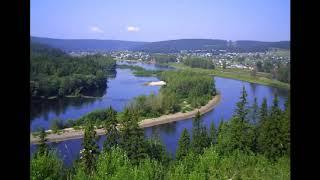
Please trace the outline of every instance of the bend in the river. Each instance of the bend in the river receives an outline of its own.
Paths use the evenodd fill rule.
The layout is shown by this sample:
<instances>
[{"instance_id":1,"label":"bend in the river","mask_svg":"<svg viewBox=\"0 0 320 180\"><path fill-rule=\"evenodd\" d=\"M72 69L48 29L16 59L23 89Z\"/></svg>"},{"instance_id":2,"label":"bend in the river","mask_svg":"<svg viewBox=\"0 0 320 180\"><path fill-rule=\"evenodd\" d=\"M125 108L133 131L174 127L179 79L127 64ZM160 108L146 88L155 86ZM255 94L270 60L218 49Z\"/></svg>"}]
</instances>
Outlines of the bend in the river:
<instances>
[{"instance_id":1,"label":"bend in the river","mask_svg":"<svg viewBox=\"0 0 320 180\"><path fill-rule=\"evenodd\" d=\"M201 115L202 115L213 110L220 101L221 94L218 94L212 98L207 104L201 107L188 112L182 113L184 112L178 112L173 114L163 115L159 117L155 118L145 119L138 123L141 128L145 128L159 125L164 124L171 123L177 121L183 120L194 117L198 111L199 111ZM48 134L47 139L47 141L52 142L56 142L73 139L78 139L82 138L84 133L83 130L76 130L72 128L67 128L61 131L64 131L61 133L56 133ZM30 133L30 142L35 144L39 142L39 138L34 136ZM97 135L101 135L105 134L105 130L103 128L99 129L96 129Z\"/></svg>"}]
</instances>

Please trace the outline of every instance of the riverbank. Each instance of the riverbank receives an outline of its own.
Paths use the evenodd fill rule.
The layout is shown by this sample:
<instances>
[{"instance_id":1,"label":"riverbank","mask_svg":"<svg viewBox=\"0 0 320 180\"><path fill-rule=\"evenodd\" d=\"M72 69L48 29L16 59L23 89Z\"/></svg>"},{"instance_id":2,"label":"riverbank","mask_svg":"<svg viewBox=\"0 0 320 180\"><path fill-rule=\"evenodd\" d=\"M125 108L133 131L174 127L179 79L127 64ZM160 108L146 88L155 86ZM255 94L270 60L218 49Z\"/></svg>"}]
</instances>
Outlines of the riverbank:
<instances>
[{"instance_id":1,"label":"riverbank","mask_svg":"<svg viewBox=\"0 0 320 180\"><path fill-rule=\"evenodd\" d=\"M63 97L53 96L51 96L47 98L42 97L38 97L38 99L43 100L54 100L60 98L77 98L92 99L98 99L103 97L91 96L87 96L83 95L79 96L71 95L67 95Z\"/></svg>"},{"instance_id":2,"label":"riverbank","mask_svg":"<svg viewBox=\"0 0 320 180\"><path fill-rule=\"evenodd\" d=\"M173 63L169 63L169 65L178 69L189 70L197 72L199 72L211 75L216 76L244 81L252 83L255 83L274 87L289 90L290 88L290 84L281 82L277 80L273 80L269 78L270 74L266 73L257 72L256 76L254 77L252 76L250 71L248 70L234 69L225 69L217 68L213 70L197 68L192 68L180 63L181 64Z\"/></svg>"},{"instance_id":3,"label":"riverbank","mask_svg":"<svg viewBox=\"0 0 320 180\"><path fill-rule=\"evenodd\" d=\"M215 108L218 103L219 103L221 99L221 95L219 94L215 96L206 104L198 109L195 109L189 112L184 112L186 113L180 112L172 114L164 115L163 115L157 118L153 118L147 119L144 120L139 123L139 126L143 128L150 127L158 125L165 124L173 122L190 118L195 117L196 113L199 111L201 115L206 113L210 111Z\"/></svg>"},{"instance_id":4,"label":"riverbank","mask_svg":"<svg viewBox=\"0 0 320 180\"><path fill-rule=\"evenodd\" d=\"M160 70L148 70L142 67L136 65L132 65L122 64L121 65L117 65L117 68L124 69L128 69L132 70L134 75L140 77L138 76L142 77L146 77L155 76L162 71Z\"/></svg>"},{"instance_id":5,"label":"riverbank","mask_svg":"<svg viewBox=\"0 0 320 180\"><path fill-rule=\"evenodd\" d=\"M172 114L164 115L157 118L146 119L139 122L139 126L142 128L150 127L162 124L165 124L194 117L199 110L200 114L204 114L214 109L221 99L221 95L219 94L215 96L207 103L207 104L199 108L189 112L184 113L180 112ZM60 134L57 134L51 133L47 135L47 141L50 142L56 142L68 140L73 139L78 139L82 138L84 133L83 130L76 130L72 128L68 128L63 130ZM39 140L39 137L34 137L31 133L30 135L30 143L33 144L37 144ZM96 129L97 135L101 135L105 134L105 130L103 129Z\"/></svg>"}]
</instances>

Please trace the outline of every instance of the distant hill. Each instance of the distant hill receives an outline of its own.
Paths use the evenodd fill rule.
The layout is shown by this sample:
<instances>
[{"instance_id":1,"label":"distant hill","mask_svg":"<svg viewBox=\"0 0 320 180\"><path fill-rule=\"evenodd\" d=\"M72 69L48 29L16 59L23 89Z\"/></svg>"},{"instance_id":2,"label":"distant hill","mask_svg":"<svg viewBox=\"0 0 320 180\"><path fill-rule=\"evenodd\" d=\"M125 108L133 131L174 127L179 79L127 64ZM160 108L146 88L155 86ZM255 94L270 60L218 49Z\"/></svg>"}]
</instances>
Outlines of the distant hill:
<instances>
[{"instance_id":1,"label":"distant hill","mask_svg":"<svg viewBox=\"0 0 320 180\"><path fill-rule=\"evenodd\" d=\"M157 52L167 53L174 52L178 52L181 50L226 50L230 52L260 52L265 51L271 48L290 49L290 41L269 42L253 41L248 41L244 40L232 42L226 40L210 39L182 39L178 40L173 40L165 41L153 42L139 46L133 50L136 50L156 53Z\"/></svg>"},{"instance_id":2,"label":"distant hill","mask_svg":"<svg viewBox=\"0 0 320 180\"><path fill-rule=\"evenodd\" d=\"M228 44L228 41L224 40L210 39L181 39L177 40L173 40L163 41L153 42L146 44L133 49L136 50L150 52L156 53L157 52L163 52L167 53L174 52L178 52L181 50L202 50L207 49L205 50L214 49L226 49Z\"/></svg>"},{"instance_id":3,"label":"distant hill","mask_svg":"<svg viewBox=\"0 0 320 180\"><path fill-rule=\"evenodd\" d=\"M163 41L153 42L135 42L131 41L109 40L78 39L56 39L35 37L31 37L31 42L46 44L52 46L52 47L61 49L65 51L107 51L124 50L141 51L153 53L171 53L178 52L182 50L226 50L230 52L257 52L265 51L271 48L290 49L290 41L268 42L243 40L237 41L230 43L231 41L215 39L184 39Z\"/></svg>"},{"instance_id":4,"label":"distant hill","mask_svg":"<svg viewBox=\"0 0 320 180\"><path fill-rule=\"evenodd\" d=\"M260 51L264 51L270 48L291 49L290 48L290 41L269 42L256 41L240 40L239 41L235 41L229 50L232 51L248 52L254 51L252 52Z\"/></svg>"},{"instance_id":5,"label":"distant hill","mask_svg":"<svg viewBox=\"0 0 320 180\"><path fill-rule=\"evenodd\" d=\"M31 42L30 45L30 54L33 55L40 54L44 54L44 53L49 56L67 56L67 54L66 54L61 50L57 48L53 48L49 45L36 42Z\"/></svg>"},{"instance_id":6,"label":"distant hill","mask_svg":"<svg viewBox=\"0 0 320 180\"><path fill-rule=\"evenodd\" d=\"M121 41L119 40L105 40L83 39L55 39L49 38L35 37L31 37L31 42L45 44L50 46L54 48L58 48L63 50L66 51L104 51L125 50L129 50L135 47L140 46L147 43L145 42Z\"/></svg>"}]
</instances>

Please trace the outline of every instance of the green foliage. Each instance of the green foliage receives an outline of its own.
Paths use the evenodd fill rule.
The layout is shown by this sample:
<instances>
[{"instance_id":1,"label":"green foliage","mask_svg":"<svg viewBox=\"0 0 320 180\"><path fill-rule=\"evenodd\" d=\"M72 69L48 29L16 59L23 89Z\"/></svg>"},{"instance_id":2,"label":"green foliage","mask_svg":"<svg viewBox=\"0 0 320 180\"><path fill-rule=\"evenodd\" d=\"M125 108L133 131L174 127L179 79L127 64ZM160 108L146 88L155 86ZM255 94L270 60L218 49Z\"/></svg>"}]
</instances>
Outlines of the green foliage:
<instances>
[{"instance_id":1,"label":"green foliage","mask_svg":"<svg viewBox=\"0 0 320 180\"><path fill-rule=\"evenodd\" d=\"M273 107L272 106L270 115L263 121L259 130L258 139L258 145L260 152L270 159L274 160L282 156L290 154L290 109L286 109L285 111L281 111L278 106L277 95L274 99Z\"/></svg>"},{"instance_id":2,"label":"green foliage","mask_svg":"<svg viewBox=\"0 0 320 180\"><path fill-rule=\"evenodd\" d=\"M95 126L105 125L105 124L109 119L108 113L108 109L104 109L100 110L96 110L89 113L84 116L83 116L75 121L75 125L80 126L78 125L83 125L88 121L92 122Z\"/></svg>"},{"instance_id":3,"label":"green foliage","mask_svg":"<svg viewBox=\"0 0 320 180\"><path fill-rule=\"evenodd\" d=\"M159 94L156 96L152 94L148 96L144 95L136 97L129 105L128 108L134 109L139 115L140 119L157 117L165 114L174 113L184 109L182 107L182 102L186 101L190 104L192 109L205 105L212 97L212 95L216 95L216 91L214 82L212 79L212 77L198 73L193 73L189 71L165 71L160 74L160 79L165 81L167 84L161 87Z\"/></svg>"},{"instance_id":4,"label":"green foliage","mask_svg":"<svg viewBox=\"0 0 320 180\"><path fill-rule=\"evenodd\" d=\"M84 134L83 142L82 144L83 148L80 152L81 156L80 154L81 163L82 167L83 167L86 174L89 175L95 170L96 161L98 153L98 146L96 141L97 139L96 132L92 123L93 122L87 121L87 123L85 127Z\"/></svg>"},{"instance_id":5,"label":"green foliage","mask_svg":"<svg viewBox=\"0 0 320 180\"><path fill-rule=\"evenodd\" d=\"M176 153L176 159L179 160L183 159L188 154L190 147L190 136L187 130L188 129L184 129L182 133L178 143L178 147Z\"/></svg>"},{"instance_id":6,"label":"green foliage","mask_svg":"<svg viewBox=\"0 0 320 180\"><path fill-rule=\"evenodd\" d=\"M222 126L223 128L224 122L222 118L219 123L217 134L217 138L219 134L222 130Z\"/></svg>"},{"instance_id":7,"label":"green foliage","mask_svg":"<svg viewBox=\"0 0 320 180\"><path fill-rule=\"evenodd\" d=\"M235 111L235 115L239 117L241 121L245 121L246 119L246 117L249 112L248 108L247 107L248 102L247 101L247 94L244 86L243 85L243 89L241 93L240 100L236 105L237 107Z\"/></svg>"},{"instance_id":8,"label":"green foliage","mask_svg":"<svg viewBox=\"0 0 320 180\"><path fill-rule=\"evenodd\" d=\"M262 68L263 65L261 61L259 61L256 63L257 71L262 72L263 70L263 66Z\"/></svg>"},{"instance_id":9,"label":"green foliage","mask_svg":"<svg viewBox=\"0 0 320 180\"><path fill-rule=\"evenodd\" d=\"M106 57L99 55L94 55L82 57L72 57L58 50L53 49L49 47L44 47L41 45L35 46L31 44L30 54L31 52L30 61L30 93L32 97L42 97L59 96L74 95L78 96L91 90L102 88L106 86L106 79L108 75L115 72L116 62L110 57Z\"/></svg>"},{"instance_id":10,"label":"green foliage","mask_svg":"<svg viewBox=\"0 0 320 180\"><path fill-rule=\"evenodd\" d=\"M95 139L96 135L91 121L86 121L84 141L79 164L75 164L68 172L63 170L62 163L55 155L45 149L41 154L39 150L31 159L31 179L130 179L243 179L290 179L290 98L285 104L285 110L280 110L277 96L275 96L270 112L268 112L266 100L264 100L257 116L257 123L252 123L246 119L241 119L241 113L238 113L228 121L221 120L217 132L212 122L209 135L202 123L199 111L193 121L192 138L191 143L188 131L184 129L179 140L176 156L176 160L170 159L158 136L145 140L143 131L138 125L139 113L134 109L127 107L120 117L120 139L115 138L107 143L106 147L99 155ZM117 122L116 111L110 108L105 111L107 122L104 127L112 129L106 133L114 131ZM239 112L246 112L246 94L244 89L238 104ZM45 135L43 130L41 143L45 142ZM109 136L116 137L112 132Z\"/></svg>"},{"instance_id":11,"label":"green foliage","mask_svg":"<svg viewBox=\"0 0 320 180\"><path fill-rule=\"evenodd\" d=\"M159 136L153 136L153 137L147 140L146 143L146 148L148 156L151 160L156 160L156 161L161 163L165 165L168 165L171 159L170 158L166 151L165 147L161 141Z\"/></svg>"},{"instance_id":12,"label":"green foliage","mask_svg":"<svg viewBox=\"0 0 320 180\"><path fill-rule=\"evenodd\" d=\"M120 179L118 180L127 179L164 179L165 172L165 168L157 161L149 159L149 158L141 160L141 162L137 165L133 165L130 160L122 149L116 148L112 148L111 151L105 151L100 154L97 163L97 168L96 172L89 177L79 170L78 170L73 179Z\"/></svg>"},{"instance_id":13,"label":"green foliage","mask_svg":"<svg viewBox=\"0 0 320 180\"><path fill-rule=\"evenodd\" d=\"M151 117L155 117L159 116L164 113L164 105L163 107L164 101L164 96L160 95L156 96L154 94L148 95L150 96L142 95L137 97L129 104L128 108L134 109L139 115L139 117L144 117L146 118Z\"/></svg>"},{"instance_id":14,"label":"green foliage","mask_svg":"<svg viewBox=\"0 0 320 180\"><path fill-rule=\"evenodd\" d=\"M99 156L97 161L96 178L97 179L111 179L112 177L115 179L122 179L120 178L126 179L132 174L128 173L132 170L132 165L129 159L126 154L122 149L118 148L111 148L111 150L109 151L103 151Z\"/></svg>"},{"instance_id":15,"label":"green foliage","mask_svg":"<svg viewBox=\"0 0 320 180\"><path fill-rule=\"evenodd\" d=\"M198 111L193 121L192 136L191 146L191 150L196 154L202 154L204 149L204 148L208 147L211 143L210 144L210 139L207 132L206 128L202 123L200 112Z\"/></svg>"},{"instance_id":16,"label":"green foliage","mask_svg":"<svg viewBox=\"0 0 320 180\"><path fill-rule=\"evenodd\" d=\"M51 152L39 153L35 154L32 158L30 164L30 179L35 180L46 180L63 179L63 162L57 156L55 152L49 151Z\"/></svg>"},{"instance_id":17,"label":"green foliage","mask_svg":"<svg viewBox=\"0 0 320 180\"><path fill-rule=\"evenodd\" d=\"M143 159L147 157L146 143L144 140L144 134L143 129L141 129L138 125L138 119L137 114L133 110L125 109L123 115L123 119L121 119L122 126L120 132L121 130L121 134L120 147L126 151L128 156L130 159L134 164L138 164L139 160Z\"/></svg>"},{"instance_id":18,"label":"green foliage","mask_svg":"<svg viewBox=\"0 0 320 180\"><path fill-rule=\"evenodd\" d=\"M261 107L259 113L260 124L266 119L268 115L268 111L267 100L266 98L263 98L263 103L262 101Z\"/></svg>"},{"instance_id":19,"label":"green foliage","mask_svg":"<svg viewBox=\"0 0 320 180\"><path fill-rule=\"evenodd\" d=\"M217 145L216 145L219 152L228 154L229 153L237 149L242 151L244 152L248 152L252 150L252 147L254 139L254 127L246 121L242 121L239 117L236 116L227 122L224 122L219 132L217 141Z\"/></svg>"},{"instance_id":20,"label":"green foliage","mask_svg":"<svg viewBox=\"0 0 320 180\"><path fill-rule=\"evenodd\" d=\"M251 72L251 76L254 77L258 76L257 75L257 70L254 68Z\"/></svg>"},{"instance_id":21,"label":"green foliage","mask_svg":"<svg viewBox=\"0 0 320 180\"><path fill-rule=\"evenodd\" d=\"M216 143L217 137L217 131L214 124L214 122L213 120L210 126L209 136L210 142L211 145Z\"/></svg>"},{"instance_id":22,"label":"green foliage","mask_svg":"<svg viewBox=\"0 0 320 180\"><path fill-rule=\"evenodd\" d=\"M42 127L39 133L39 140L40 138L38 148L38 154L42 155L48 153L48 145L46 143L47 139L46 138L47 135L44 129Z\"/></svg>"},{"instance_id":23,"label":"green foliage","mask_svg":"<svg viewBox=\"0 0 320 180\"><path fill-rule=\"evenodd\" d=\"M212 95L216 95L215 83L211 77L201 73L197 73L190 71L165 71L160 74L160 79L168 83L160 90L164 92L164 95L169 94L174 94L179 100L183 99L187 99L190 104L194 107L198 107L202 104L206 104L210 98L211 100Z\"/></svg>"},{"instance_id":24,"label":"green foliage","mask_svg":"<svg viewBox=\"0 0 320 180\"><path fill-rule=\"evenodd\" d=\"M214 69L215 67L212 61L212 60L204 58L194 57L189 57L185 59L183 63L188 66L192 67L193 68L197 68L210 69Z\"/></svg>"},{"instance_id":25,"label":"green foliage","mask_svg":"<svg viewBox=\"0 0 320 180\"><path fill-rule=\"evenodd\" d=\"M247 107L247 95L244 85L242 90L239 102L236 103L237 107L235 113L235 114L232 119L224 124L219 131L218 140L218 150L220 150L220 152L228 153L232 152L237 149L238 150L245 152L249 152L253 150L255 145L255 126L249 123L248 119L247 121L247 116L249 112L249 110Z\"/></svg>"},{"instance_id":26,"label":"green foliage","mask_svg":"<svg viewBox=\"0 0 320 180\"><path fill-rule=\"evenodd\" d=\"M51 130L55 133L59 131L57 130L60 130L64 128L64 124L62 119L57 118L57 119L52 120L51 125Z\"/></svg>"},{"instance_id":27,"label":"green foliage","mask_svg":"<svg viewBox=\"0 0 320 180\"><path fill-rule=\"evenodd\" d=\"M270 73L274 67L273 68L273 63L270 61L265 61L263 64L264 73L265 72Z\"/></svg>"},{"instance_id":28,"label":"green foliage","mask_svg":"<svg viewBox=\"0 0 320 180\"><path fill-rule=\"evenodd\" d=\"M159 64L165 64L173 62L176 62L176 57L175 55L161 54L155 54L153 55L152 55L155 60L156 63Z\"/></svg>"},{"instance_id":29,"label":"green foliage","mask_svg":"<svg viewBox=\"0 0 320 180\"><path fill-rule=\"evenodd\" d=\"M226 69L227 66L226 61L223 61L223 67L221 68Z\"/></svg>"},{"instance_id":30,"label":"green foliage","mask_svg":"<svg viewBox=\"0 0 320 180\"><path fill-rule=\"evenodd\" d=\"M290 63L279 63L281 62L275 63L269 60L267 60L263 63L259 61L256 65L259 72L273 73L274 78L275 78L280 81L285 83L289 83L290 81Z\"/></svg>"},{"instance_id":31,"label":"green foliage","mask_svg":"<svg viewBox=\"0 0 320 180\"><path fill-rule=\"evenodd\" d=\"M205 74L211 75L228 78L241 80L244 81L266 85L283 89L290 89L290 84L283 82L280 81L276 79L272 78L270 73L265 73L257 72L257 76L256 77L252 77L250 73L250 71L244 69L230 68L226 69L216 68L213 70L204 69L198 68L192 68L180 63L181 64L171 64L171 66L173 66L179 69L181 69L188 70Z\"/></svg>"},{"instance_id":32,"label":"green foliage","mask_svg":"<svg viewBox=\"0 0 320 180\"><path fill-rule=\"evenodd\" d=\"M133 74L136 76L144 77L153 76L158 74L162 72L161 70L147 70L142 67L138 66L130 65L122 64L124 65L117 65L118 68L126 69L130 69L133 70Z\"/></svg>"},{"instance_id":33,"label":"green foliage","mask_svg":"<svg viewBox=\"0 0 320 180\"><path fill-rule=\"evenodd\" d=\"M203 155L198 155L190 154L185 160L178 162L174 167L170 168L167 174L167 179L182 179L180 180L189 179L290 179L290 168L289 157L285 157L281 158L275 163L271 162L262 155L247 154L240 151L235 151L227 155L223 155L219 153L214 147L209 147L211 148L205 150Z\"/></svg>"},{"instance_id":34,"label":"green foliage","mask_svg":"<svg viewBox=\"0 0 320 180\"><path fill-rule=\"evenodd\" d=\"M106 135L106 140L104 143L104 148L105 150L109 150L113 147L115 147L118 145L120 137L120 134L117 128L118 123L117 116L117 112L114 110L113 110L111 106L107 109L106 113L107 115L107 119L105 122L104 129L105 127Z\"/></svg>"},{"instance_id":35,"label":"green foliage","mask_svg":"<svg viewBox=\"0 0 320 180\"><path fill-rule=\"evenodd\" d=\"M68 119L64 125L64 128L68 128L73 127L76 125L75 121L71 119Z\"/></svg>"},{"instance_id":36,"label":"green foliage","mask_svg":"<svg viewBox=\"0 0 320 180\"><path fill-rule=\"evenodd\" d=\"M250 121L251 119L252 124L256 124L257 123L258 113L259 107L257 102L257 98L255 96L253 104L251 108L251 116Z\"/></svg>"},{"instance_id":37,"label":"green foliage","mask_svg":"<svg viewBox=\"0 0 320 180\"><path fill-rule=\"evenodd\" d=\"M277 70L276 79L277 79L282 82L289 83L290 81L290 63L289 63L285 65L280 65L280 66Z\"/></svg>"}]
</instances>

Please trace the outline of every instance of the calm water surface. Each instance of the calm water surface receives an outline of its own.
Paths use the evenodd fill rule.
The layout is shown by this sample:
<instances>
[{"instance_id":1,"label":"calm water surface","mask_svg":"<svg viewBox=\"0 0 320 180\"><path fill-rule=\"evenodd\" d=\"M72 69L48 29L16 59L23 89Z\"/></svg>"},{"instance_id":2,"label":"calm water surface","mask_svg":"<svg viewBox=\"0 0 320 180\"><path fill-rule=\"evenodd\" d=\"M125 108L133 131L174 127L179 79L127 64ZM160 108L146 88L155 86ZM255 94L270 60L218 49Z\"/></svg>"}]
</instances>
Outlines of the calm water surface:
<instances>
[{"instance_id":1,"label":"calm water surface","mask_svg":"<svg viewBox=\"0 0 320 180\"><path fill-rule=\"evenodd\" d=\"M80 117L91 111L99 109L103 109L111 105L115 109L118 111L122 111L125 106L130 100L139 95L152 93L157 94L160 88L157 86L144 86L143 83L150 81L155 81L159 79L152 77L135 77L129 69L117 69L117 76L113 79L109 79L108 88L101 99L79 100L74 101L72 100L53 103L54 105L43 104L43 109L39 106L33 108L38 109L37 117L31 117L30 127L33 130L40 126L48 129L52 120L58 117L64 120L70 119L75 119ZM249 105L252 105L254 97L256 97L260 106L264 97L266 97L269 107L272 103L272 100L275 94L278 94L280 107L283 108L284 104L289 92L286 90L279 89L262 85L224 78L214 77L213 80L215 81L216 87L221 93L221 100L218 106L213 110L202 116L203 122L208 128L213 121L217 127L221 120L228 120L232 115L235 109L236 102L238 102L242 87L245 86L248 96ZM187 128L191 133L192 123L192 119L186 119L186 120L175 122L168 124L145 128L145 137L151 137L154 133L159 134L162 141L166 147L168 152L174 156L177 146L178 140L184 128ZM66 165L71 165L73 160L77 158L81 147L82 139L78 139L55 143L49 143L52 147L56 148L60 156L64 161ZM160 69L165 67L147 64L138 63L138 65L148 69ZM99 141L100 149L105 139L105 136L101 136ZM31 153L35 151L36 145L30 145Z\"/></svg>"}]
</instances>

